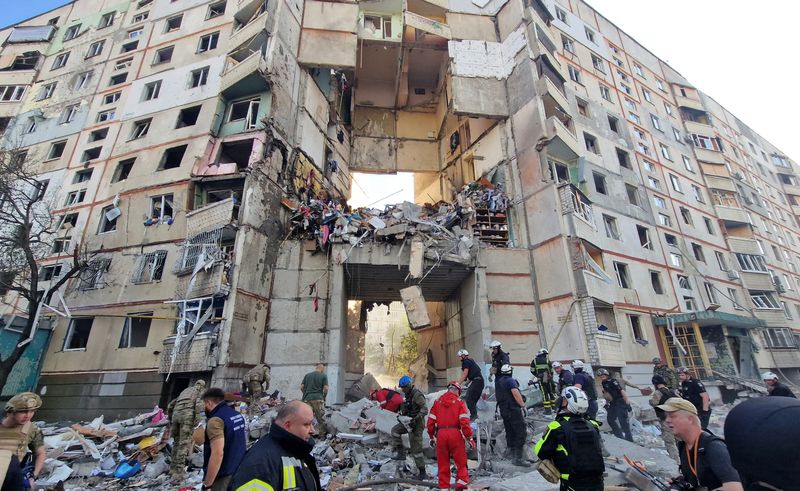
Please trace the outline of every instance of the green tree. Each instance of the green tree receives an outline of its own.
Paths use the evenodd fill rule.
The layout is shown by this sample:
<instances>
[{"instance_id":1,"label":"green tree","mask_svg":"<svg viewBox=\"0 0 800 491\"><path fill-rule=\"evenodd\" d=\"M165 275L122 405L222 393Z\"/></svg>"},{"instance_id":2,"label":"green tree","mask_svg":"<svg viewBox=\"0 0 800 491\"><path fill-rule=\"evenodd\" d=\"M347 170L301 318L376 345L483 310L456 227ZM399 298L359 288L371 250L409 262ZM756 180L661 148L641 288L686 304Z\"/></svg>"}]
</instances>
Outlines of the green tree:
<instances>
[{"instance_id":1,"label":"green tree","mask_svg":"<svg viewBox=\"0 0 800 491\"><path fill-rule=\"evenodd\" d=\"M419 357L418 348L418 337L416 333L412 331L409 331L401 337L400 350L396 358L396 361L393 367L394 375L400 376L407 373L411 364Z\"/></svg>"}]
</instances>

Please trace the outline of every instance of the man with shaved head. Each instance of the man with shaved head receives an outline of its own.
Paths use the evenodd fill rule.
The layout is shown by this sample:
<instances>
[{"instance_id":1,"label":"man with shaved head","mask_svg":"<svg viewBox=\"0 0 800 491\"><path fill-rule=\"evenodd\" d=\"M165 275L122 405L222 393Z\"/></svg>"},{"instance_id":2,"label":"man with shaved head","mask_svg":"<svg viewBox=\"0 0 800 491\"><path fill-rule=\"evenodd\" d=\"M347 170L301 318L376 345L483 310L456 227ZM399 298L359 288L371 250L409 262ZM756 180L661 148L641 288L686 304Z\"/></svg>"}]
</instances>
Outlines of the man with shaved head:
<instances>
[{"instance_id":1,"label":"man with shaved head","mask_svg":"<svg viewBox=\"0 0 800 491\"><path fill-rule=\"evenodd\" d=\"M322 491L319 474L314 458L310 455L315 442L311 435L314 430L314 414L311 406L301 401L296 400L287 403L280 408L267 436L261 438L246 454L232 480L230 489L237 491L260 490L277 490L289 489L305 491Z\"/></svg>"}]
</instances>

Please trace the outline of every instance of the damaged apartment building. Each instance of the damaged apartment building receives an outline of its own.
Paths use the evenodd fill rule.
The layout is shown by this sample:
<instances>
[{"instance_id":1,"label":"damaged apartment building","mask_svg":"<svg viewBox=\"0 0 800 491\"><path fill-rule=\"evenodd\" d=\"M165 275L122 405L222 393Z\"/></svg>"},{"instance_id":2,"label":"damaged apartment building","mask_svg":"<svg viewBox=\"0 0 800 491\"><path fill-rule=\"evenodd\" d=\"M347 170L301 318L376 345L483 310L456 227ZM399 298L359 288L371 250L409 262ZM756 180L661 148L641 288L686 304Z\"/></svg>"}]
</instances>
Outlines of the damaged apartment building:
<instances>
[{"instance_id":1,"label":"damaged apartment building","mask_svg":"<svg viewBox=\"0 0 800 491\"><path fill-rule=\"evenodd\" d=\"M544 345L554 360L581 360L617 371L633 383L648 384L653 356L694 369L723 401L766 368L800 384L800 177L797 164L600 14L578 0L386 0L332 2L312 0L77 0L0 31L0 118L6 148L20 148L48 184L46 198L61 226L39 273L53 282L74 246L91 250L91 267L65 285L58 308L43 314L28 350L2 393L34 387L44 395L44 419L128 416L167 402L197 377L235 392L244 373L258 362L272 365L272 388L297 397L301 378L319 362L327 364L331 402L337 402L363 374L367 308L403 299L433 388L458 372L460 347L487 362L489 340L501 340L524 384L532 356ZM389 214L395 225L346 206L353 173L413 173L415 199ZM10 291L3 296L3 350L19 339L15 322L25 304ZM328 211L317 240L297 236L291 224L309 220L321 202ZM475 198L483 189L502 193L508 201L498 210ZM457 210L459 221L436 222L429 210ZM345 233L328 236L329 222ZM416 296L400 295L417 285Z\"/></svg>"}]
</instances>

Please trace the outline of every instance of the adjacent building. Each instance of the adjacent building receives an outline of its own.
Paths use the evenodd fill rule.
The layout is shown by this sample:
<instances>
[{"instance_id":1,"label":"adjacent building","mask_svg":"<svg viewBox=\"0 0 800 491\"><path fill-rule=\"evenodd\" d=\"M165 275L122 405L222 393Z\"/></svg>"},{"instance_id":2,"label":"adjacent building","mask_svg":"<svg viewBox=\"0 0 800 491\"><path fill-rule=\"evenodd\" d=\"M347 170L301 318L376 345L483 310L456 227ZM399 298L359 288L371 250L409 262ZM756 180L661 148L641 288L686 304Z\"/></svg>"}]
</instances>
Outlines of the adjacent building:
<instances>
[{"instance_id":1,"label":"adjacent building","mask_svg":"<svg viewBox=\"0 0 800 491\"><path fill-rule=\"evenodd\" d=\"M611 368L635 383L648 384L653 356L691 368L724 398L766 368L800 384L800 187L797 163L585 3L544 0L432 0L339 2L279 0L77 0L0 31L0 124L5 148L22 152L48 184L46 198L60 226L39 275L57 280L66 257L76 246L90 252L92 265L62 291L69 315L43 315L25 367L2 394L36 385L44 397L43 417L84 419L90 415L125 416L163 405L196 377L235 391L248 368L262 361L272 365L273 385L292 397L303 375L319 362L327 363L333 403L363 374L366 316L348 315L348 302L388 303L400 299L399 289L419 282L431 317L430 325L419 330L418 347L437 383L457 371L460 347L485 360L490 339L501 340L523 380L535 351L547 345L553 358ZM410 247L397 243L334 243L323 252L293 238L288 227L292 204L303 195L344 202L350 195L350 172L414 172L416 202L452 201L465 186L480 179L504 190L510 199L506 213L476 209L473 225L479 236L483 216L504 223L482 241L469 262L427 259L425 279L409 280ZM10 291L3 296L3 349L17 337L14 319L24 303Z\"/></svg>"}]
</instances>

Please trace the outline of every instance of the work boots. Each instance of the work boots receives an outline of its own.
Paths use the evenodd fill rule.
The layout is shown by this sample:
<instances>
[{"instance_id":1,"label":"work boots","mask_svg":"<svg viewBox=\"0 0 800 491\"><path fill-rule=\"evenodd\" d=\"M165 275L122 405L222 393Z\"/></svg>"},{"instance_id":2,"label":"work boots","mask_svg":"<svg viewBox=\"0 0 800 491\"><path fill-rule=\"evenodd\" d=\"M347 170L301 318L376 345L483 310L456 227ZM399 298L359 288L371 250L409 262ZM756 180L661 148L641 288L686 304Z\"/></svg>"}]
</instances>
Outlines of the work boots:
<instances>
[{"instance_id":1,"label":"work boots","mask_svg":"<svg viewBox=\"0 0 800 491\"><path fill-rule=\"evenodd\" d=\"M394 460L398 460L402 461L406 460L407 453L405 447L400 446L402 447L397 448L395 453L392 458Z\"/></svg>"},{"instance_id":2,"label":"work boots","mask_svg":"<svg viewBox=\"0 0 800 491\"><path fill-rule=\"evenodd\" d=\"M512 465L523 467L531 467L531 463L524 459L522 455L522 448L518 448L512 449L511 457L512 459L511 461Z\"/></svg>"},{"instance_id":3,"label":"work boots","mask_svg":"<svg viewBox=\"0 0 800 491\"><path fill-rule=\"evenodd\" d=\"M428 475L425 468L420 468L417 476L417 480L422 481L424 481L428 479Z\"/></svg>"}]
</instances>

